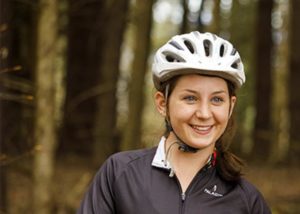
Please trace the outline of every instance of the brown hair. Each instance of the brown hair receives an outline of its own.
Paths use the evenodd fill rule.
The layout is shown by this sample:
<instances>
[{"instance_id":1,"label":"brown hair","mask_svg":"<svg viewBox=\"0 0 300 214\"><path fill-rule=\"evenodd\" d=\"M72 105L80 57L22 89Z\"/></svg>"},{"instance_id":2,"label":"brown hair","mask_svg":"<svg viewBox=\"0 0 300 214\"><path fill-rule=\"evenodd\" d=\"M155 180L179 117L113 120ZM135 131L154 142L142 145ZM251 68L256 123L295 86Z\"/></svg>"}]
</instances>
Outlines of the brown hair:
<instances>
[{"instance_id":1,"label":"brown hair","mask_svg":"<svg viewBox=\"0 0 300 214\"><path fill-rule=\"evenodd\" d=\"M215 146L217 151L217 156L216 167L217 171L221 178L227 181L231 182L235 182L239 180L242 174L242 171L244 164L242 160L231 152L229 148L233 137L235 133L235 128L234 111L228 122L226 129L222 135L217 141ZM166 87L168 84L168 91L167 106L168 104L168 100L180 76L175 76L169 80L164 83L161 92L165 94ZM227 80L225 80L227 84L229 93L229 97L236 96L236 89L233 83ZM166 130L163 136L167 137L171 130L166 120Z\"/></svg>"}]
</instances>

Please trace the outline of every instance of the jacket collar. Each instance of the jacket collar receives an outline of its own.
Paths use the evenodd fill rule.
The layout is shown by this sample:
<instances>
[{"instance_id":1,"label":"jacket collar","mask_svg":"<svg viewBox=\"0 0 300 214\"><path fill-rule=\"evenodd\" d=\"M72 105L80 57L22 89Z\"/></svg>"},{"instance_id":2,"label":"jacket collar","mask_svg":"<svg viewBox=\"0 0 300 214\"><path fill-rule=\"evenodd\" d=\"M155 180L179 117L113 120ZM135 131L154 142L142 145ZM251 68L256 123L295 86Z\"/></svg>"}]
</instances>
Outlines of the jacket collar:
<instances>
[{"instance_id":1,"label":"jacket collar","mask_svg":"<svg viewBox=\"0 0 300 214\"><path fill-rule=\"evenodd\" d=\"M170 165L169 161L166 160L165 149L165 144L166 138L163 136L160 141L158 146L154 157L152 162L152 166L154 166L160 168L167 169L171 169L171 165Z\"/></svg>"},{"instance_id":2,"label":"jacket collar","mask_svg":"<svg viewBox=\"0 0 300 214\"><path fill-rule=\"evenodd\" d=\"M152 162L152 166L156 167L170 170L172 168L171 165L167 159L166 161L165 146L166 138L163 136L160 141L158 146L154 157ZM217 153L215 150L214 152L209 158L206 165L203 167L206 169L213 167L216 165L216 159Z\"/></svg>"}]
</instances>

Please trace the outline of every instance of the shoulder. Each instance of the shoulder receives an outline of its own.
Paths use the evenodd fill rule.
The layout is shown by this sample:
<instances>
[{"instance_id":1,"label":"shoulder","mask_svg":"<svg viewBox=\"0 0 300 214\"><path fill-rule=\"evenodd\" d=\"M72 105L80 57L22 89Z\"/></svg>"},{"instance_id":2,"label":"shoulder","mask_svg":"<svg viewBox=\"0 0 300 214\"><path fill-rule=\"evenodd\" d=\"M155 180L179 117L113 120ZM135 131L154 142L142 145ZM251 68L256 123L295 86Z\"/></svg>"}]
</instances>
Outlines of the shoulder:
<instances>
[{"instance_id":1,"label":"shoulder","mask_svg":"<svg viewBox=\"0 0 300 214\"><path fill-rule=\"evenodd\" d=\"M267 214L271 213L271 212L262 194L261 193L254 185L244 178L241 178L239 183L238 184L238 185L245 200L245 201L248 205L249 209L251 212L252 213L256 213Z\"/></svg>"},{"instance_id":2,"label":"shoulder","mask_svg":"<svg viewBox=\"0 0 300 214\"><path fill-rule=\"evenodd\" d=\"M246 179L245 178L241 178L238 184L240 188L241 188L244 193L245 194L247 195L260 194L259 190L251 183Z\"/></svg>"},{"instance_id":3,"label":"shoulder","mask_svg":"<svg viewBox=\"0 0 300 214\"><path fill-rule=\"evenodd\" d=\"M119 152L112 155L108 158L108 161L124 165L124 164L126 165L131 164L137 161L144 160L148 160L152 161L153 158L155 154L156 148L152 148L148 149L144 149L128 151Z\"/></svg>"},{"instance_id":4,"label":"shoulder","mask_svg":"<svg viewBox=\"0 0 300 214\"><path fill-rule=\"evenodd\" d=\"M151 166L151 163L155 154L156 148L155 146L154 148L137 150L119 152L112 155L107 159L101 167L99 171L99 173L101 173L105 172L110 174L114 174L114 176L118 176L119 175L125 171L130 167L136 167L139 165L145 166L147 165Z\"/></svg>"}]
</instances>

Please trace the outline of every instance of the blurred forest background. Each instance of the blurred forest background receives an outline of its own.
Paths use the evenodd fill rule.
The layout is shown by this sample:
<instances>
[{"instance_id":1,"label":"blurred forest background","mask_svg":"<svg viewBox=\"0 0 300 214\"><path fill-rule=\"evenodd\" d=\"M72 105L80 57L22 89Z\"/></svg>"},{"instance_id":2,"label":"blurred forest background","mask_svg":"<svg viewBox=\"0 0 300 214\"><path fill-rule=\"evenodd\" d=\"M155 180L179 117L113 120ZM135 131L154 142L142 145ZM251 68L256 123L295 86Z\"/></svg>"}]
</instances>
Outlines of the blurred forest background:
<instances>
[{"instance_id":1,"label":"blurred forest background","mask_svg":"<svg viewBox=\"0 0 300 214\"><path fill-rule=\"evenodd\" d=\"M300 129L300 0L110 0L0 0L0 58L1 62L0 69L0 140L1 144L0 163L0 213L36 213L43 214L57 213L61 214L74 213L95 172L106 158L114 152L131 149L155 146L164 130L163 119L155 112L152 97L154 90L150 73L152 57L155 50L173 35L195 30L213 32L231 41L241 54L245 67L247 80L246 85L239 93L238 107L236 112L237 128L232 150L248 162L244 175L259 188L272 208L273 213L300 213Z\"/></svg>"}]
</instances>

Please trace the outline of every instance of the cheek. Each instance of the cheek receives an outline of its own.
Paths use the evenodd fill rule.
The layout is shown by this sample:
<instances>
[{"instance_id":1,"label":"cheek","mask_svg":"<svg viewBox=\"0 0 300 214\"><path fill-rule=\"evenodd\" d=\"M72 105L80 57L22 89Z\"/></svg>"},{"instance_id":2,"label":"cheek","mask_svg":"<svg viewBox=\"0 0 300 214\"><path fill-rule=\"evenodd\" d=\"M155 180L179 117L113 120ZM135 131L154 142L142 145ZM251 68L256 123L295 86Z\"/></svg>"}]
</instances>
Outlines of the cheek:
<instances>
[{"instance_id":1,"label":"cheek","mask_svg":"<svg viewBox=\"0 0 300 214\"><path fill-rule=\"evenodd\" d=\"M179 103L173 103L173 105L170 105L169 110L169 114L171 121L182 121L187 120L191 118L195 111L192 107L184 105L182 105Z\"/></svg>"},{"instance_id":2,"label":"cheek","mask_svg":"<svg viewBox=\"0 0 300 214\"><path fill-rule=\"evenodd\" d=\"M215 120L219 122L221 124L225 126L226 126L229 120L229 108L225 108L227 109L220 109L219 111L215 111L214 117L215 115Z\"/></svg>"}]
</instances>

